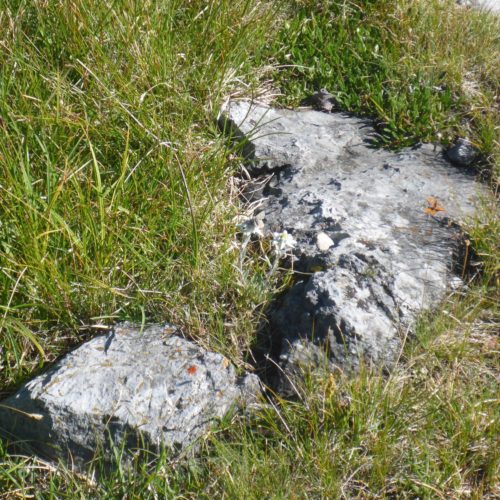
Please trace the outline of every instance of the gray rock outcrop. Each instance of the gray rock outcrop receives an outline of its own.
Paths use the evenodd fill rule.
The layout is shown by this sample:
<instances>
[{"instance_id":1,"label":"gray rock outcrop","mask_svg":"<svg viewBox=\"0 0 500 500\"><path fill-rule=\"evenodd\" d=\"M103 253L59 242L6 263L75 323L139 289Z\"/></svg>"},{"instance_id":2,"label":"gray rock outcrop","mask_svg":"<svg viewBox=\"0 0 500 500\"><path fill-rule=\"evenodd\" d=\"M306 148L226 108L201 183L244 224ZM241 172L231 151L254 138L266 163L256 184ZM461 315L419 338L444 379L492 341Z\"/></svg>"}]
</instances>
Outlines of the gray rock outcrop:
<instances>
[{"instance_id":1,"label":"gray rock outcrop","mask_svg":"<svg viewBox=\"0 0 500 500\"><path fill-rule=\"evenodd\" d=\"M27 383L14 395L0 403L0 431L5 435L27 442L42 455L49 458L62 458L81 467L93 458L98 449L108 461L112 460L114 445L119 451L123 447L126 459L137 449L147 448L156 452L162 445L178 452L190 445L206 432L216 419L224 416L231 406L240 403L254 401L259 391L257 376L238 377L233 366L222 355L205 351L200 347L174 334L170 326L148 326L143 331L128 324L122 324L106 335L93 338L64 357L46 372Z\"/></svg>"},{"instance_id":2,"label":"gray rock outcrop","mask_svg":"<svg viewBox=\"0 0 500 500\"><path fill-rule=\"evenodd\" d=\"M300 111L280 110L245 101L236 101L229 104L221 117L221 126L239 140L245 138L244 152L248 170L256 179L256 189L248 188L250 201L261 199L265 234L286 231L298 242L289 263L297 273L295 283L276 304L270 316L271 328L281 344L280 362L287 378L299 369L323 364L328 368L357 369L362 361L390 368L401 348L401 341L420 311L431 308L442 300L449 289L462 283L456 271L465 260L463 237L457 222L471 214L483 188L474 179L474 174L449 163L440 147L424 145L396 153L370 147L370 139L374 131L369 121L337 113L328 114L310 110ZM262 176L268 176L268 183L262 184Z\"/></svg>"}]
</instances>

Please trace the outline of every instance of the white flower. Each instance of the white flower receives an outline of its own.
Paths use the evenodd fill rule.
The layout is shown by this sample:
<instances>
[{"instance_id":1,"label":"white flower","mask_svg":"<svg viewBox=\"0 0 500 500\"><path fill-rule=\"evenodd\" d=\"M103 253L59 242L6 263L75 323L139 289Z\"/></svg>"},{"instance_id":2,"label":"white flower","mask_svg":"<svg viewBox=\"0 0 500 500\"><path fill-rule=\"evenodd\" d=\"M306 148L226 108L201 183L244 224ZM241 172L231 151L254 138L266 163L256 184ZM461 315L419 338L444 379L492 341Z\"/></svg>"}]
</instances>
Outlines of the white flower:
<instances>
[{"instance_id":1,"label":"white flower","mask_svg":"<svg viewBox=\"0 0 500 500\"><path fill-rule=\"evenodd\" d=\"M292 250L296 245L296 241L286 230L280 233L273 233L273 237L272 244L274 248L275 252L279 257L287 253L287 251Z\"/></svg>"}]
</instances>

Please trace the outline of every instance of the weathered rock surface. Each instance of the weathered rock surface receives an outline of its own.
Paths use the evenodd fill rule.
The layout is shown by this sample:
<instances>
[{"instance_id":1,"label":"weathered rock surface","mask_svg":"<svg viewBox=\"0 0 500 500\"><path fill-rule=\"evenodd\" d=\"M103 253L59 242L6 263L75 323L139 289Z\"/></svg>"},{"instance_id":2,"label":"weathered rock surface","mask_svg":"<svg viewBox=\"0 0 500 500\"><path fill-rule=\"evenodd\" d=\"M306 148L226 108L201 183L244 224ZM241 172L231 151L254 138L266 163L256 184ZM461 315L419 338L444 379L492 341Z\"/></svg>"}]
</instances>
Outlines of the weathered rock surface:
<instances>
[{"instance_id":1,"label":"weathered rock surface","mask_svg":"<svg viewBox=\"0 0 500 500\"><path fill-rule=\"evenodd\" d=\"M171 333L172 327L150 326L142 331L127 324L123 324L107 335L97 337L84 344L63 358L46 372L27 383L16 394L0 403L0 429L3 433L28 442L44 456L69 460L80 467L92 459L99 448L109 460L112 456L111 440L118 449L124 446L126 457L136 448L158 450L161 445L177 450L185 448L206 432L215 419L222 417L234 403L253 400L259 391L258 378L252 374L240 379L229 361L220 354L205 351L197 345Z\"/></svg>"},{"instance_id":2,"label":"weathered rock surface","mask_svg":"<svg viewBox=\"0 0 500 500\"><path fill-rule=\"evenodd\" d=\"M294 373L299 366L317 365L326 361L330 368L356 369L362 360L382 366L391 366L401 348L401 339L412 325L417 313L438 303L451 287L461 283L455 272L464 260L462 235L456 223L472 212L483 187L474 181L474 175L449 163L439 147L425 145L395 153L370 147L371 125L368 121L338 113L328 114L310 110L302 111L279 110L243 101L229 103L222 118L222 126L233 131L233 137L248 139L244 149L248 162L248 170L255 177L269 175L270 179L263 189L252 194L251 199L259 198L263 201L264 227L268 234L285 230L298 241L290 263L298 273L296 282L275 307L270 319L273 330L281 341L281 364L287 374Z\"/></svg>"}]
</instances>

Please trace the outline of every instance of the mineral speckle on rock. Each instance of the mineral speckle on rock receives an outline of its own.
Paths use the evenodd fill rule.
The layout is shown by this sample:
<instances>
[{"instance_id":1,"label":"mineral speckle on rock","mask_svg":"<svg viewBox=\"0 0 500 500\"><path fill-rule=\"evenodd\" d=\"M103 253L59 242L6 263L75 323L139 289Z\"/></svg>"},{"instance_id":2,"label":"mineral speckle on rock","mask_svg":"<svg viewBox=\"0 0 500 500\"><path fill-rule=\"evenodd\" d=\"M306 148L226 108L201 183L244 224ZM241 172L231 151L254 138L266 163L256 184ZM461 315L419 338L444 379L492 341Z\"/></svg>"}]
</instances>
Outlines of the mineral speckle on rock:
<instances>
[{"instance_id":1,"label":"mineral speckle on rock","mask_svg":"<svg viewBox=\"0 0 500 500\"><path fill-rule=\"evenodd\" d=\"M395 153L371 147L372 125L369 121L338 113L320 113L310 110L280 110L246 101L235 101L225 109L225 125L250 141L253 154L247 158L252 174L257 180L273 174L259 194L265 214L264 225L268 235L286 230L296 242L291 265L298 272L296 283L274 304L269 318L273 334L281 346L279 358L285 379L307 360L312 364L324 364L325 355L331 368L357 369L361 361L389 368L400 352L401 340L412 326L418 313L436 305L457 282L456 270L463 262L462 234L457 223L474 212L474 205L483 188L476 182L473 174L446 161L441 148L425 144Z\"/></svg>"},{"instance_id":2,"label":"mineral speckle on rock","mask_svg":"<svg viewBox=\"0 0 500 500\"><path fill-rule=\"evenodd\" d=\"M234 368L222 355L206 351L195 344L171 333L172 327L150 326L142 330L127 324L122 324L109 333L92 339L65 356L46 372L27 383L14 395L0 403L0 429L3 434L27 442L42 455L51 458L61 458L81 466L93 458L99 448L109 462L113 458L112 446L124 447L125 457L130 456L136 449L146 447L157 452L161 446L178 451L186 448L204 434L217 418L222 418L232 405L254 402L259 391L259 380L253 375L238 377Z\"/></svg>"}]
</instances>

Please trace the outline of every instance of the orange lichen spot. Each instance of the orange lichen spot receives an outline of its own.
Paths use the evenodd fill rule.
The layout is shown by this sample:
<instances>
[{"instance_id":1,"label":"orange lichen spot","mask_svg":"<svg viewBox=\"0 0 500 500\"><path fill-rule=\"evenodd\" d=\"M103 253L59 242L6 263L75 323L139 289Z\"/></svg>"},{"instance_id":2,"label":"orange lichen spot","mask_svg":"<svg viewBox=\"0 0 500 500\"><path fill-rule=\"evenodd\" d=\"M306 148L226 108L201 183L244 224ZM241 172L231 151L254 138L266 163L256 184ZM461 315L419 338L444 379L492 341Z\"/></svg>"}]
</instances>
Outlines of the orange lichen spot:
<instances>
[{"instance_id":1,"label":"orange lichen spot","mask_svg":"<svg viewBox=\"0 0 500 500\"><path fill-rule=\"evenodd\" d=\"M424 209L425 213L432 216L435 216L438 212L445 211L445 208L441 205L437 199L431 196L427 198L427 202L429 206Z\"/></svg>"},{"instance_id":2,"label":"orange lichen spot","mask_svg":"<svg viewBox=\"0 0 500 500\"><path fill-rule=\"evenodd\" d=\"M198 368L194 365L190 365L187 369L188 374L190 375L194 375L196 373L197 369Z\"/></svg>"}]
</instances>

